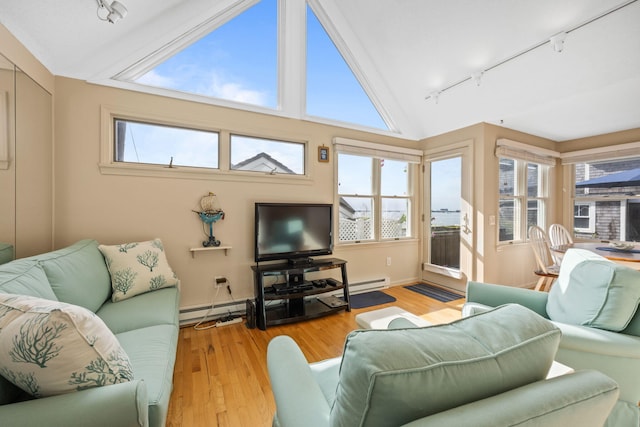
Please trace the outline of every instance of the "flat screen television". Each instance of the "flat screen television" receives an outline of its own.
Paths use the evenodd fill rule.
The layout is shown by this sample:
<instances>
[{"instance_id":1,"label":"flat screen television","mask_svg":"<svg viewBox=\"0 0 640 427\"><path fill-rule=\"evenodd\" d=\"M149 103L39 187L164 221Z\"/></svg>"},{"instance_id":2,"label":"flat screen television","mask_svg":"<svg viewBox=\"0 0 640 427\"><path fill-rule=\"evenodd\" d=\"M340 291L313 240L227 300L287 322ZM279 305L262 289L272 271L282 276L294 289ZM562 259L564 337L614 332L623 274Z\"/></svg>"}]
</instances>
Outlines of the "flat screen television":
<instances>
[{"instance_id":1,"label":"flat screen television","mask_svg":"<svg viewBox=\"0 0 640 427\"><path fill-rule=\"evenodd\" d=\"M332 254L333 246L333 206L329 204L287 203L255 203L255 261L287 260L291 262L315 256Z\"/></svg>"}]
</instances>

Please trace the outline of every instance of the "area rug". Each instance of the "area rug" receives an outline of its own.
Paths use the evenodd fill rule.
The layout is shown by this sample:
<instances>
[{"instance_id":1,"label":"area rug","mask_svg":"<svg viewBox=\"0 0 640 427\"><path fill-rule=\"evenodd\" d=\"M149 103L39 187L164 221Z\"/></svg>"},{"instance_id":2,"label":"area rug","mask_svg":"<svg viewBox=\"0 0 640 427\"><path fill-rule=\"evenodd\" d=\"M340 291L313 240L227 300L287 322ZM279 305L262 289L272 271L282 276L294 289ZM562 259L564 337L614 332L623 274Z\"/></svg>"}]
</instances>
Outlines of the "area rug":
<instances>
[{"instance_id":1,"label":"area rug","mask_svg":"<svg viewBox=\"0 0 640 427\"><path fill-rule=\"evenodd\" d=\"M396 298L385 293L380 291L372 291L370 292L362 293L358 294L350 295L350 300L351 308L356 309L379 305L388 303L396 301Z\"/></svg>"},{"instance_id":2,"label":"area rug","mask_svg":"<svg viewBox=\"0 0 640 427\"><path fill-rule=\"evenodd\" d=\"M405 288L418 293L437 300L441 302L447 302L459 299L464 298L464 296L441 288L439 287L427 284L417 284L413 285L405 286Z\"/></svg>"}]
</instances>

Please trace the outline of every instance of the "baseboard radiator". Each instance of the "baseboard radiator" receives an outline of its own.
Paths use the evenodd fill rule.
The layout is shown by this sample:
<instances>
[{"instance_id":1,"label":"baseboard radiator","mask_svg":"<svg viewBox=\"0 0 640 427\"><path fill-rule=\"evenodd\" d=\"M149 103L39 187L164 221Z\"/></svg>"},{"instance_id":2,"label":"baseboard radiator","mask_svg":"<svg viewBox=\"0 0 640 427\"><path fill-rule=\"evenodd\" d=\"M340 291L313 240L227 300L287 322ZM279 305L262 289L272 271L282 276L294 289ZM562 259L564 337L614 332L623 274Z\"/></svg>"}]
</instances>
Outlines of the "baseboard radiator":
<instances>
[{"instance_id":1,"label":"baseboard radiator","mask_svg":"<svg viewBox=\"0 0 640 427\"><path fill-rule=\"evenodd\" d=\"M246 300L240 301L232 301L224 303L212 305L204 305L181 308L179 314L179 321L181 326L200 322L206 315L206 321L217 319L231 314L244 316L246 312ZM349 284L350 295L388 288L390 283L390 277L382 277ZM324 294L325 295L331 295L342 296L344 290L340 289L333 292ZM316 294L308 298L317 298Z\"/></svg>"},{"instance_id":2,"label":"baseboard radiator","mask_svg":"<svg viewBox=\"0 0 640 427\"><path fill-rule=\"evenodd\" d=\"M212 305L204 305L181 308L179 312L179 322L181 326L198 323L206 316L206 322L224 317L230 314L235 315L240 315L244 316L246 312L246 303L244 299L243 301L232 301L224 303Z\"/></svg>"},{"instance_id":3,"label":"baseboard radiator","mask_svg":"<svg viewBox=\"0 0 640 427\"><path fill-rule=\"evenodd\" d=\"M349 291L350 295L384 289L389 287L390 283L390 277L382 277L349 284ZM339 296L343 295L343 290L341 289L331 293L333 295Z\"/></svg>"}]
</instances>

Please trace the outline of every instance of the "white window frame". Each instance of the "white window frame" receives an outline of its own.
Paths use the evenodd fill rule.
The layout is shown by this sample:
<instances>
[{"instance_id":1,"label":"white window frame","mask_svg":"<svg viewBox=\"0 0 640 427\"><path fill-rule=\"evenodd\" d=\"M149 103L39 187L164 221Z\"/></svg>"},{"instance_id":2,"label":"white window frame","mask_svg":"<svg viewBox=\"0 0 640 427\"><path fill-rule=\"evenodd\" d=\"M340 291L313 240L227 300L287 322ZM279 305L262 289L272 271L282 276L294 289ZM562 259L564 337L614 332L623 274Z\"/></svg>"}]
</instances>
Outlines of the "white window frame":
<instances>
[{"instance_id":1,"label":"white window frame","mask_svg":"<svg viewBox=\"0 0 640 427\"><path fill-rule=\"evenodd\" d=\"M293 136L284 137L267 133L263 133L225 129L207 121L198 120L187 114L175 114L170 117L148 111L110 105L102 105L100 116L100 160L98 165L101 175L115 175L191 179L270 183L277 184L314 185L312 178L314 165L310 160L310 139L305 135L300 135L294 132ZM113 122L117 119L145 123L214 132L218 132L218 145L219 155L218 168L193 167L183 166L170 168L165 165L121 162L115 160L115 127ZM241 135L251 137L304 144L304 154L305 174L273 174L236 170L230 171L230 134Z\"/></svg>"},{"instance_id":2,"label":"white window frame","mask_svg":"<svg viewBox=\"0 0 640 427\"><path fill-rule=\"evenodd\" d=\"M422 151L413 149L385 145L336 137L334 141L335 160L335 205L336 213L335 230L337 238L335 244L342 245L383 242L406 241L416 239L416 223L417 217L416 188L417 184L416 173L421 163ZM340 219L339 211L341 197L366 197L372 199L373 230L373 239L359 240L350 240L340 241L339 235ZM352 194L340 193L338 186L339 181L338 170L339 154L358 155L372 159L372 188L370 194ZM403 199L408 200L407 221L408 235L402 237L382 238L382 199ZM408 171L407 196L390 196L381 194L381 159L388 160L406 161L408 165Z\"/></svg>"},{"instance_id":3,"label":"white window frame","mask_svg":"<svg viewBox=\"0 0 640 427\"><path fill-rule=\"evenodd\" d=\"M574 227L573 227L576 232L585 233L595 233L595 201L590 201L576 200L574 203L574 216L573 214L574 222L573 220ZM588 216L588 227L586 228L577 227L575 224L575 205L584 205L588 206L589 211ZM585 218L581 216L580 218Z\"/></svg>"},{"instance_id":4,"label":"white window frame","mask_svg":"<svg viewBox=\"0 0 640 427\"><path fill-rule=\"evenodd\" d=\"M499 245L518 243L524 243L528 241L528 232L527 217L529 200L539 200L541 205L538 214L538 225L546 230L548 224L550 189L550 170L556 163L556 159L562 155L556 151L507 139L501 138L496 140L495 154L498 159L503 158L515 161L514 171L516 183L513 196L499 196L497 210L498 212L500 200L507 199L515 199L515 207L518 211L518 215L514 219L514 236L513 240L500 241L499 232L500 228L499 219L496 229L496 240ZM539 165L538 182L538 195L530 198L527 191L527 168L529 163ZM499 182L496 191L499 193Z\"/></svg>"},{"instance_id":5,"label":"white window frame","mask_svg":"<svg viewBox=\"0 0 640 427\"><path fill-rule=\"evenodd\" d=\"M528 202L535 200L539 202L537 225L546 230L547 225L549 198L549 180L550 166L536 162L503 156L499 157L514 160L514 176L515 184L513 194L505 195L500 194L498 198L498 211L501 200L514 200L514 235L512 240L506 240L500 241L499 233L500 225L499 223L497 229L498 234L497 239L499 245L526 242L528 241ZM538 167L538 196L528 196L528 190L527 170L529 164L536 164Z\"/></svg>"}]
</instances>

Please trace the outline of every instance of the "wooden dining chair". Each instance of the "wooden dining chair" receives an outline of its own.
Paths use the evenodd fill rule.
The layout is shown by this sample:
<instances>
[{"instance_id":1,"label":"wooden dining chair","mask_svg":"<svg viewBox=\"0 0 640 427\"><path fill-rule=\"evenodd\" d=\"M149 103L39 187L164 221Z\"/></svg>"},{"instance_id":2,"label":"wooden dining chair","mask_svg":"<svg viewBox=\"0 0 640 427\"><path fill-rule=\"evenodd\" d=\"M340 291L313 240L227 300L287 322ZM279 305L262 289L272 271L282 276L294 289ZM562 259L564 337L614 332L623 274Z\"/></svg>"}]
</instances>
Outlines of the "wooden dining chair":
<instances>
[{"instance_id":1,"label":"wooden dining chair","mask_svg":"<svg viewBox=\"0 0 640 427\"><path fill-rule=\"evenodd\" d=\"M529 240L535 257L537 268L533 271L539 278L534 290L545 291L549 291L553 283L557 279L559 272L559 265L555 263L550 248L549 240L545 231L538 226L533 225L529 227L528 234Z\"/></svg>"},{"instance_id":2,"label":"wooden dining chair","mask_svg":"<svg viewBox=\"0 0 640 427\"><path fill-rule=\"evenodd\" d=\"M554 223L550 225L549 229L548 234L549 239L552 246L556 246L570 244L574 244L573 238L570 232L561 224Z\"/></svg>"},{"instance_id":3,"label":"wooden dining chair","mask_svg":"<svg viewBox=\"0 0 640 427\"><path fill-rule=\"evenodd\" d=\"M573 245L574 242L571 233L561 224L554 223L550 225L548 232L548 236L550 243L550 247L557 247L569 245ZM557 252L552 250L551 252L553 257L556 264L560 265L563 256L563 252Z\"/></svg>"}]
</instances>

